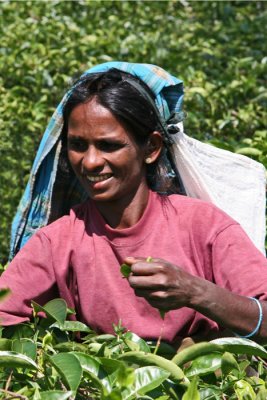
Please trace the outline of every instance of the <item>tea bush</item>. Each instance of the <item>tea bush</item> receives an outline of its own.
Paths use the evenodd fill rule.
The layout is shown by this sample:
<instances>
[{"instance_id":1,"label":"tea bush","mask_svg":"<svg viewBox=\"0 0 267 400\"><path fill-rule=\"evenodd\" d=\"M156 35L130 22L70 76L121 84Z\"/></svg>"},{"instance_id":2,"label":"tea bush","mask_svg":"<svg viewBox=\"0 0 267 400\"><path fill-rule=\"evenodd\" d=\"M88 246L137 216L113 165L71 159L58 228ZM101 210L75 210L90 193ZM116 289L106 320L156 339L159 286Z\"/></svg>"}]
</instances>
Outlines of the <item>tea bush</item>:
<instances>
[{"instance_id":1,"label":"tea bush","mask_svg":"<svg viewBox=\"0 0 267 400\"><path fill-rule=\"evenodd\" d=\"M248 339L226 338L195 344L176 353L170 345L162 343L155 355L155 343L145 341L133 333L125 330L120 323L114 327L114 334L97 334L87 326L79 322L66 320L68 310L63 299L54 299L42 307L33 303L34 317L33 323L25 323L15 327L5 328L0 339L0 398L8 399L35 400L62 400L69 399L86 400L90 399L109 400L153 399L162 400L228 400L232 399L245 400L262 400L267 398L267 371L266 366L267 352L263 347ZM40 311L45 312L48 318L39 320L37 315Z\"/></svg>"},{"instance_id":2,"label":"tea bush","mask_svg":"<svg viewBox=\"0 0 267 400\"><path fill-rule=\"evenodd\" d=\"M27 180L36 149L46 125L56 105L73 77L95 64L111 60L156 63L184 80L186 90L185 97L185 109L188 115L186 123L187 132L193 136L239 153L244 153L267 165L266 114L267 91L266 86L267 59L266 54L266 38L267 14L266 3L257 1L249 2L237 1L231 2L149 1L74 1L70 2L54 0L47 2L24 1L18 2L5 0L0 3L0 124L1 128L0 145L1 251L1 263L7 261L10 224Z\"/></svg>"}]
</instances>

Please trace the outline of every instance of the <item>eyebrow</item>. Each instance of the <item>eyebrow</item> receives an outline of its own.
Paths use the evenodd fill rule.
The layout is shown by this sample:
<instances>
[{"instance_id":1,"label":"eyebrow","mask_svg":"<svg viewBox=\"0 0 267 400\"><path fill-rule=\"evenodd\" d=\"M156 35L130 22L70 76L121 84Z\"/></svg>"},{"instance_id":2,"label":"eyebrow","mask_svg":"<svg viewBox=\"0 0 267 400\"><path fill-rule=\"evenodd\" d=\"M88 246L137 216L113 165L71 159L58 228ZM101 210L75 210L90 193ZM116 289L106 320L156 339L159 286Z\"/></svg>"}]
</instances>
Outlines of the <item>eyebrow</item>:
<instances>
[{"instance_id":1,"label":"eyebrow","mask_svg":"<svg viewBox=\"0 0 267 400\"><path fill-rule=\"evenodd\" d=\"M113 142L120 143L124 143L125 141L116 137L117 136L112 137L113 136L109 137L100 137L96 139L97 143L99 141ZM76 139L86 140L87 139L83 136L71 133L70 131L67 135L67 138Z\"/></svg>"}]
</instances>

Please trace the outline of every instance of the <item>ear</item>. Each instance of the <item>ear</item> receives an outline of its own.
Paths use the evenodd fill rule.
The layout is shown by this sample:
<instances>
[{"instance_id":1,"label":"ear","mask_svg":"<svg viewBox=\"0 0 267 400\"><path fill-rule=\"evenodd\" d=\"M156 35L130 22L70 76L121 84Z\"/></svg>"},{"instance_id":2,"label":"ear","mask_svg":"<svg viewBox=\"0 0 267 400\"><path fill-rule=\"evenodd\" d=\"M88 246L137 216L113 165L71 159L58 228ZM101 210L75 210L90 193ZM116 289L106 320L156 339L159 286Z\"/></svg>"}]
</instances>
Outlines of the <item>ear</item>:
<instances>
[{"instance_id":1,"label":"ear","mask_svg":"<svg viewBox=\"0 0 267 400\"><path fill-rule=\"evenodd\" d=\"M150 135L146 146L145 157L145 162L146 164L150 164L156 161L160 155L163 145L163 141L161 133L157 131L153 131Z\"/></svg>"}]
</instances>

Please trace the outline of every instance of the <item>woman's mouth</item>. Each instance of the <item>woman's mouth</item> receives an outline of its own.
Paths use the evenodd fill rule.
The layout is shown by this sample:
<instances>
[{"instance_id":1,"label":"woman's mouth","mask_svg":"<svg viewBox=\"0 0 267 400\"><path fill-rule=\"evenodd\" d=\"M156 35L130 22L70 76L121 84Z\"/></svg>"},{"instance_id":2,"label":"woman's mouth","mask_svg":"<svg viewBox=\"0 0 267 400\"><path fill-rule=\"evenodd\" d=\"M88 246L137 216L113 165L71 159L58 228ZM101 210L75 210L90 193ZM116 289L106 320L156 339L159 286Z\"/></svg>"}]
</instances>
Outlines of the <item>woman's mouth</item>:
<instances>
[{"instance_id":1,"label":"woman's mouth","mask_svg":"<svg viewBox=\"0 0 267 400\"><path fill-rule=\"evenodd\" d=\"M97 182L101 182L110 178L112 175L110 172L109 174L93 175L91 175L87 174L86 177L89 181L93 183Z\"/></svg>"}]
</instances>

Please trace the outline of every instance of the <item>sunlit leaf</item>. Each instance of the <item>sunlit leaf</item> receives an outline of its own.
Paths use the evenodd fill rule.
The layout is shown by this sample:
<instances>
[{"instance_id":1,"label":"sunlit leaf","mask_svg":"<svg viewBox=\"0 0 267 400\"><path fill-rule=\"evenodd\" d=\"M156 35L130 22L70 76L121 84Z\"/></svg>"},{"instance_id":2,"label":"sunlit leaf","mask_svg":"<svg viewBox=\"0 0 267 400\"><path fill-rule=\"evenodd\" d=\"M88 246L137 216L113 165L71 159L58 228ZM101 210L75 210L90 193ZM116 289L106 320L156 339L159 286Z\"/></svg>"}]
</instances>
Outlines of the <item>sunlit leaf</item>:
<instances>
[{"instance_id":1,"label":"sunlit leaf","mask_svg":"<svg viewBox=\"0 0 267 400\"><path fill-rule=\"evenodd\" d=\"M225 337L227 338L223 338L212 340L210 343L216 344L222 346L225 352L226 351L236 354L244 354L258 356L263 358L267 358L267 352L264 347L251 340L243 338L233 337Z\"/></svg>"},{"instance_id":2,"label":"sunlit leaf","mask_svg":"<svg viewBox=\"0 0 267 400\"><path fill-rule=\"evenodd\" d=\"M256 148L250 147L244 147L236 150L237 155L238 154L241 154L247 156L260 156L262 153L262 151Z\"/></svg>"},{"instance_id":3,"label":"sunlit leaf","mask_svg":"<svg viewBox=\"0 0 267 400\"><path fill-rule=\"evenodd\" d=\"M123 277L128 278L130 276L131 270L131 266L130 266L126 264L122 264L120 268L120 271L123 276Z\"/></svg>"},{"instance_id":4,"label":"sunlit leaf","mask_svg":"<svg viewBox=\"0 0 267 400\"><path fill-rule=\"evenodd\" d=\"M145 340L144 340L134 333L130 332L128 332L124 335L124 339L126 339L130 341L130 342L127 341L126 342L131 350L136 350L143 351L149 353L151 352L149 345L147 344ZM134 349L133 349L129 343L131 342L133 342L139 347Z\"/></svg>"},{"instance_id":5,"label":"sunlit leaf","mask_svg":"<svg viewBox=\"0 0 267 400\"><path fill-rule=\"evenodd\" d=\"M73 354L78 359L83 371L94 375L101 380L102 383L107 389L111 390L109 378L107 373L100 362L95 358L87 354L86 354L79 352L74 352L70 354Z\"/></svg>"},{"instance_id":6,"label":"sunlit leaf","mask_svg":"<svg viewBox=\"0 0 267 400\"><path fill-rule=\"evenodd\" d=\"M267 398L267 389L263 388L264 389L259 389L261 390L257 393L256 400L266 400Z\"/></svg>"},{"instance_id":7,"label":"sunlit leaf","mask_svg":"<svg viewBox=\"0 0 267 400\"><path fill-rule=\"evenodd\" d=\"M190 361L191 361L200 356L203 356L212 352L215 353L215 352L222 353L225 351L223 347L216 343L208 342L200 342L187 347L178 352L172 359L172 360L176 365L181 366Z\"/></svg>"},{"instance_id":8,"label":"sunlit leaf","mask_svg":"<svg viewBox=\"0 0 267 400\"><path fill-rule=\"evenodd\" d=\"M239 365L234 356L230 353L229 352L225 352L222 356L221 363L221 369L223 374L226 375L230 373L233 369L239 370Z\"/></svg>"},{"instance_id":9,"label":"sunlit leaf","mask_svg":"<svg viewBox=\"0 0 267 400\"><path fill-rule=\"evenodd\" d=\"M65 342L59 343L55 345L54 346L55 349L61 352L67 352L74 351L87 352L88 350L88 346L77 342L71 341L67 342Z\"/></svg>"},{"instance_id":10,"label":"sunlit leaf","mask_svg":"<svg viewBox=\"0 0 267 400\"><path fill-rule=\"evenodd\" d=\"M185 373L187 377L191 377L197 375L201 376L202 375L206 375L213 372L217 370L221 367L221 363L222 355L218 353L211 353L203 356L198 357L192 361L192 363L188 369L186 369Z\"/></svg>"},{"instance_id":11,"label":"sunlit leaf","mask_svg":"<svg viewBox=\"0 0 267 400\"><path fill-rule=\"evenodd\" d=\"M64 323L62 324L57 323L57 322L52 325L51 324L51 328L55 327L61 329L59 330L74 332L86 332L88 333L93 332L88 326L78 321L64 321Z\"/></svg>"},{"instance_id":12,"label":"sunlit leaf","mask_svg":"<svg viewBox=\"0 0 267 400\"><path fill-rule=\"evenodd\" d=\"M131 364L135 364L141 366L157 366L168 371L171 375L172 379L177 380L182 380L184 377L184 373L175 363L160 356L148 353L131 351L123 354L118 357L118 359Z\"/></svg>"},{"instance_id":13,"label":"sunlit leaf","mask_svg":"<svg viewBox=\"0 0 267 400\"><path fill-rule=\"evenodd\" d=\"M192 381L190 383L185 393L182 398L182 400L200 400L200 393L199 393L197 388L198 378L196 377L194 377Z\"/></svg>"},{"instance_id":14,"label":"sunlit leaf","mask_svg":"<svg viewBox=\"0 0 267 400\"><path fill-rule=\"evenodd\" d=\"M102 357L97 357L97 359L102 366L109 375L118 370L123 364L121 361L114 359Z\"/></svg>"},{"instance_id":15,"label":"sunlit leaf","mask_svg":"<svg viewBox=\"0 0 267 400\"><path fill-rule=\"evenodd\" d=\"M124 364L121 364L120 368L116 371L116 385L118 385L122 388L124 388L131 387L133 384L135 380L135 373L133 368L128 367Z\"/></svg>"},{"instance_id":16,"label":"sunlit leaf","mask_svg":"<svg viewBox=\"0 0 267 400\"><path fill-rule=\"evenodd\" d=\"M17 339L13 340L12 345L12 351L23 354L29 357L34 360L36 359L37 351L37 345L31 339L23 338L21 339Z\"/></svg>"},{"instance_id":17,"label":"sunlit leaf","mask_svg":"<svg viewBox=\"0 0 267 400\"><path fill-rule=\"evenodd\" d=\"M65 400L69 399L73 396L73 392L71 391L66 392L60 391L56 391L44 391L40 393L40 400Z\"/></svg>"},{"instance_id":18,"label":"sunlit leaf","mask_svg":"<svg viewBox=\"0 0 267 400\"><path fill-rule=\"evenodd\" d=\"M134 383L130 387L126 389L122 392L122 396L124 400L130 400L136 398L136 396L140 394L144 394L152 390L157 387L168 378L170 374L164 369L157 367L150 367L145 367L139 368L134 371Z\"/></svg>"},{"instance_id":19,"label":"sunlit leaf","mask_svg":"<svg viewBox=\"0 0 267 400\"><path fill-rule=\"evenodd\" d=\"M63 325L65 321L67 314L67 305L65 301L65 300L58 298L59 299L54 299L50 301L43 306L40 305L33 301L32 300L32 305L34 310L36 313L40 312L44 312L47 316L58 322L59 324Z\"/></svg>"},{"instance_id":20,"label":"sunlit leaf","mask_svg":"<svg viewBox=\"0 0 267 400\"><path fill-rule=\"evenodd\" d=\"M256 394L253 389L252 387L247 381L243 380L240 380L235 383L234 388L235 392L237 396L238 400L255 400L256 398Z\"/></svg>"},{"instance_id":21,"label":"sunlit leaf","mask_svg":"<svg viewBox=\"0 0 267 400\"><path fill-rule=\"evenodd\" d=\"M62 378L64 382L67 386L69 388L73 391L77 390L81 380L82 374L82 368L80 363L76 356L72 354L68 353L60 353L48 358Z\"/></svg>"},{"instance_id":22,"label":"sunlit leaf","mask_svg":"<svg viewBox=\"0 0 267 400\"><path fill-rule=\"evenodd\" d=\"M11 350L12 344L12 340L4 338L0 338L0 350Z\"/></svg>"},{"instance_id":23,"label":"sunlit leaf","mask_svg":"<svg viewBox=\"0 0 267 400\"><path fill-rule=\"evenodd\" d=\"M0 351L0 367L11 368L19 368L38 369L38 367L36 363L29 357L23 354L17 353L13 351Z\"/></svg>"}]
</instances>

